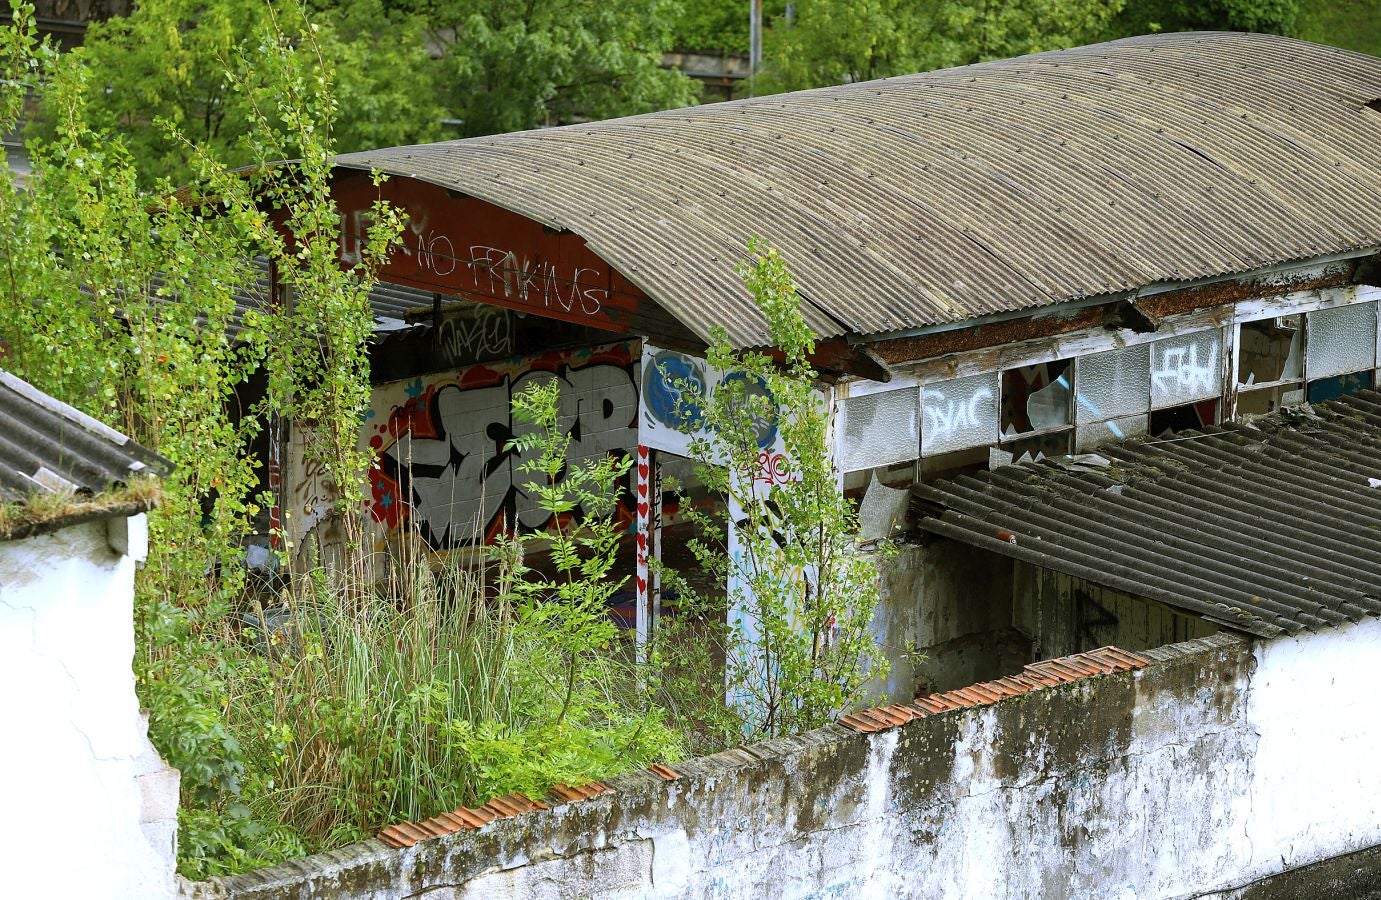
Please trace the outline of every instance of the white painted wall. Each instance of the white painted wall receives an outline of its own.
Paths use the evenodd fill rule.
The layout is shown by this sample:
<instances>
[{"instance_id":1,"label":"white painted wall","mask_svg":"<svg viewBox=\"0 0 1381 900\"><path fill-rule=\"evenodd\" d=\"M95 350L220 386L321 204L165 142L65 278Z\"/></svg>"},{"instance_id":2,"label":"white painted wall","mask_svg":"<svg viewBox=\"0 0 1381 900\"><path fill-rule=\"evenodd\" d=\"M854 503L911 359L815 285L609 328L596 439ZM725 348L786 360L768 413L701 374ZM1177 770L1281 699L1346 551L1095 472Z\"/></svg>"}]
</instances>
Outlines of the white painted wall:
<instances>
[{"instance_id":1,"label":"white painted wall","mask_svg":"<svg viewBox=\"0 0 1381 900\"><path fill-rule=\"evenodd\" d=\"M1153 661L1144 670L1089 680L920 720L871 737L831 728L675 765L684 778L666 784L644 772L610 779L611 793L393 851L376 841L199 887L197 896L266 900L297 898L565 898L569 897L764 898L1187 898L1239 887L1315 862L1381 844L1381 720L1372 685L1381 649L1381 622L1259 644L1223 634L1145 653ZM1337 896L1307 881L1289 896Z\"/></svg>"},{"instance_id":2,"label":"white painted wall","mask_svg":"<svg viewBox=\"0 0 1381 900\"><path fill-rule=\"evenodd\" d=\"M128 898L146 900L174 895L173 870L178 774L161 763L147 739L136 695L131 663L134 651L133 610L134 557L141 556L142 517L127 531L125 519L78 524L49 534L0 543L0 714L5 736L0 742L0 897ZM129 555L112 550L112 544L128 548Z\"/></svg>"}]
</instances>

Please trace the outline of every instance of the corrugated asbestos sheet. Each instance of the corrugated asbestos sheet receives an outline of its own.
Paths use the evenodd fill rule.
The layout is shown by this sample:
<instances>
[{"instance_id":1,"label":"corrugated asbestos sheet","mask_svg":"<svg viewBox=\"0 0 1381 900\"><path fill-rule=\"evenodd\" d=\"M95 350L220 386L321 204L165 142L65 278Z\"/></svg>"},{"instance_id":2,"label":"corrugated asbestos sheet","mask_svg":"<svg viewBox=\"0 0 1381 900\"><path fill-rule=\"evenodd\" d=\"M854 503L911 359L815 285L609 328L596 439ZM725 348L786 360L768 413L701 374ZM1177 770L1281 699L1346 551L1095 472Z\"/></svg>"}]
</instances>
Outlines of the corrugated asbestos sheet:
<instances>
[{"instance_id":1,"label":"corrugated asbestos sheet","mask_svg":"<svg viewBox=\"0 0 1381 900\"><path fill-rule=\"evenodd\" d=\"M1381 96L1381 60L1333 48L1266 35L1199 33L1149 36L911 76L536 131L350 154L338 158L340 166L416 178L473 196L584 237L591 248L700 335L723 323L739 345L763 343L763 325L734 270L750 235L765 237L782 250L796 278L809 321L821 336L873 334L958 321L1171 282L1236 274L1277 264L1381 245L1381 114L1366 105Z\"/></svg>"},{"instance_id":2,"label":"corrugated asbestos sheet","mask_svg":"<svg viewBox=\"0 0 1381 900\"><path fill-rule=\"evenodd\" d=\"M0 501L22 501L37 492L69 489L94 495L127 482L134 474L167 475L172 464L122 434L42 392L11 374L0 370Z\"/></svg>"},{"instance_id":3,"label":"corrugated asbestos sheet","mask_svg":"<svg viewBox=\"0 0 1381 900\"><path fill-rule=\"evenodd\" d=\"M1050 462L1013 466L915 488L921 515L917 524L929 532L1195 613L1240 630L1265 635L1339 625L1381 613L1381 407L1381 393L1371 390L1358 396L1269 416L1251 425L1235 423L1162 441L1127 442L1098 449L1110 466L1074 469Z\"/></svg>"},{"instance_id":4,"label":"corrugated asbestos sheet","mask_svg":"<svg viewBox=\"0 0 1381 900\"><path fill-rule=\"evenodd\" d=\"M404 320L406 313L422 308L430 308L433 304L433 294L415 288L378 281L371 289L369 300L374 319L376 340L398 331L429 327L429 325L407 325ZM227 327L227 332L232 338L238 336L246 326L246 318L251 310L267 309L270 295L270 283L268 261L264 258L256 258L251 262L258 273L254 283L236 291L234 296L236 308Z\"/></svg>"}]
</instances>

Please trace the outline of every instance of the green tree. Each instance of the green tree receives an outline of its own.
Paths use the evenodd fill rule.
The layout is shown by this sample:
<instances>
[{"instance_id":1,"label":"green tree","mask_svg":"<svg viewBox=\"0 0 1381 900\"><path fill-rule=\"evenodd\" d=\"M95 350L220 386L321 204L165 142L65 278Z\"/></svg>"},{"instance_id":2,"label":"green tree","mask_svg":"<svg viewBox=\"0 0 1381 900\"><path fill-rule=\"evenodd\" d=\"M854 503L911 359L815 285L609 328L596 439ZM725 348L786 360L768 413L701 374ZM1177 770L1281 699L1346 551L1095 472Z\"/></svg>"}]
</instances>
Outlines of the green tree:
<instances>
[{"instance_id":1,"label":"green tree","mask_svg":"<svg viewBox=\"0 0 1381 900\"><path fill-rule=\"evenodd\" d=\"M774 354L735 350L720 328L706 356L709 365L725 375L711 391L690 382L680 384L684 421L701 423L703 436L691 441L698 479L721 501L720 514L686 511L701 534L688 545L708 578L700 580L663 568L685 620L701 628L717 617L726 625L710 634L722 646L725 681L732 708L727 717L713 706L687 707L679 714L730 738L729 727L748 740L786 735L822 725L864 699L872 679L885 675L889 664L875 645L870 625L882 599L875 555L856 550L857 512L840 494L833 463L830 413L808 360L815 338L799 312L799 299L784 261L774 249L752 240L741 274L767 321ZM671 628L660 640L661 661L670 672L710 657L685 652L686 629ZM763 435L770 432L780 436L764 451ZM727 538L731 527L737 534L732 546Z\"/></svg>"},{"instance_id":2,"label":"green tree","mask_svg":"<svg viewBox=\"0 0 1381 900\"><path fill-rule=\"evenodd\" d=\"M1113 16L1121 9L1123 0L1016 0L1000 3L989 0L945 0L930 5L894 0L868 0L858 3L835 0L799 0L792 19L776 18L768 32L763 90L790 90L869 80L1077 45L1105 38Z\"/></svg>"},{"instance_id":3,"label":"green tree","mask_svg":"<svg viewBox=\"0 0 1381 900\"><path fill-rule=\"evenodd\" d=\"M1299 0L1210 0L1206 2L1190 2L1186 0L1131 0L1113 23L1113 30L1120 35L1140 34L1161 31L1219 30L1293 34L1300 19L1301 7Z\"/></svg>"},{"instance_id":4,"label":"green tree","mask_svg":"<svg viewBox=\"0 0 1381 900\"><path fill-rule=\"evenodd\" d=\"M430 44L441 52L442 100L461 136L482 135L633 114L691 104L696 98L695 85L688 77L661 67L661 54L671 46L671 24L678 10L677 0L414 0L403 8L426 18Z\"/></svg>"},{"instance_id":5,"label":"green tree","mask_svg":"<svg viewBox=\"0 0 1381 900\"><path fill-rule=\"evenodd\" d=\"M249 138L253 135L251 100L225 72L256 49L251 44L267 30L301 32L308 24L298 3L275 4L257 0L142 0L131 15L91 25L83 46L75 50L90 71L84 107L91 128L119 132L138 163L146 188L159 176L184 184L194 173L185 145L159 123L165 121L188 140L234 166L256 162ZM378 0L363 0L324 10L312 29L315 46L335 75L338 110L329 124L333 146L344 151L433 140L441 136L443 111L437 102L436 63L426 52L418 23L405 15L386 16ZM283 151L295 159L303 151L290 140Z\"/></svg>"}]
</instances>

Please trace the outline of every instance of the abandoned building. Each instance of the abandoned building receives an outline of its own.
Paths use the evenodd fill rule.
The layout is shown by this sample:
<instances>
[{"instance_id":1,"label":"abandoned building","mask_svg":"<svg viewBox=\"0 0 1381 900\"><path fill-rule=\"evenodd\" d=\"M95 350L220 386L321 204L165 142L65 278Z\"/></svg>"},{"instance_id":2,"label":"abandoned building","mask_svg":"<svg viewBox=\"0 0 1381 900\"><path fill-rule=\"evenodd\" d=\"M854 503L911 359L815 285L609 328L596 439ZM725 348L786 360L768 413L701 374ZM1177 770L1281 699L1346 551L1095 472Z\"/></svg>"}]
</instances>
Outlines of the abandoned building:
<instances>
[{"instance_id":1,"label":"abandoned building","mask_svg":"<svg viewBox=\"0 0 1381 900\"><path fill-rule=\"evenodd\" d=\"M130 663L134 653L134 570L149 546L145 514L158 495L151 485L133 486L137 478L151 479L168 473L168 462L101 423L43 393L9 373L0 371L0 500L6 507L0 526L0 678L5 686L6 741L0 742L0 789L7 813L0 834L7 851L3 890L8 896L165 897L174 893L179 773L167 766L147 738Z\"/></svg>"},{"instance_id":2,"label":"abandoned building","mask_svg":"<svg viewBox=\"0 0 1381 900\"><path fill-rule=\"evenodd\" d=\"M814 733L623 778L581 794L444 816L332 854L203 886L204 896L564 896L562 883L599 896L1185 896L1356 875L1381 839L1381 792L1368 772L1381 745L1375 697L1357 682L1381 646L1381 395L1375 392L1381 329L1381 60L1294 40L1247 34L1163 34L911 76L538 131L349 154L337 160L343 260L356 262L371 203L380 196L409 213L404 245L382 271L372 404L360 439L377 454L367 500L380 553L406 539L443 553L479 544L508 522L544 525L514 478L510 398L529 378L558 376L580 458L620 451L635 457L623 504L633 582L626 616L645 639L664 604L647 557L676 558L688 495L661 490L666 473L685 481L690 433L672 409L667 373L715 387L702 351L717 326L740 348L766 344L765 324L735 270L751 237L767 238L791 267L834 409L843 491L866 505L875 537L904 537L902 552L883 567L889 598L875 623L892 661L884 708ZM307 539L319 492L290 439L278 453L281 514L294 541ZM773 479L775 446L765 437L761 478Z\"/></svg>"}]
</instances>

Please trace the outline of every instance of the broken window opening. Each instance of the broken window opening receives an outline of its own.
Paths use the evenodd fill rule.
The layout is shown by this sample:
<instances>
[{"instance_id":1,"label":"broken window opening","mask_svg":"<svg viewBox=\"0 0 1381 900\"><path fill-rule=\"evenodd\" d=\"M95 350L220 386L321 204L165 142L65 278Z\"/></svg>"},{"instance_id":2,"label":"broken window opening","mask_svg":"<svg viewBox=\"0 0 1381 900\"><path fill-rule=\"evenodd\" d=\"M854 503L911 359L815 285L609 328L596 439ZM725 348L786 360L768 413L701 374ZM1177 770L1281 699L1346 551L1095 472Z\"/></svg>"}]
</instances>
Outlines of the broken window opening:
<instances>
[{"instance_id":1,"label":"broken window opening","mask_svg":"<svg viewBox=\"0 0 1381 900\"><path fill-rule=\"evenodd\" d=\"M1247 391L1242 391L1238 394L1237 405L1237 413L1238 417L1259 415L1274 412L1282 408L1299 405L1305 402L1305 393L1302 385L1296 382Z\"/></svg>"},{"instance_id":2,"label":"broken window opening","mask_svg":"<svg viewBox=\"0 0 1381 900\"><path fill-rule=\"evenodd\" d=\"M1238 338L1239 359L1237 376L1238 384L1245 386L1261 386L1303 378L1303 317L1299 314L1286 316L1244 323L1240 326Z\"/></svg>"},{"instance_id":3,"label":"broken window opening","mask_svg":"<svg viewBox=\"0 0 1381 900\"><path fill-rule=\"evenodd\" d=\"M1064 359L1003 371L1002 376L1002 439L1020 434L1035 433L1072 425L1072 359Z\"/></svg>"},{"instance_id":4,"label":"broken window opening","mask_svg":"<svg viewBox=\"0 0 1381 900\"><path fill-rule=\"evenodd\" d=\"M1072 451L1073 430L1066 430L1035 435L1010 442L1004 442L1001 446L1002 451L1012 454L1012 463L1037 462L1047 458L1069 455Z\"/></svg>"},{"instance_id":5,"label":"broken window opening","mask_svg":"<svg viewBox=\"0 0 1381 900\"><path fill-rule=\"evenodd\" d=\"M1218 422L1219 401L1214 399L1195 402L1153 411L1150 416L1148 433L1155 438L1170 437L1183 431L1195 431Z\"/></svg>"}]
</instances>

